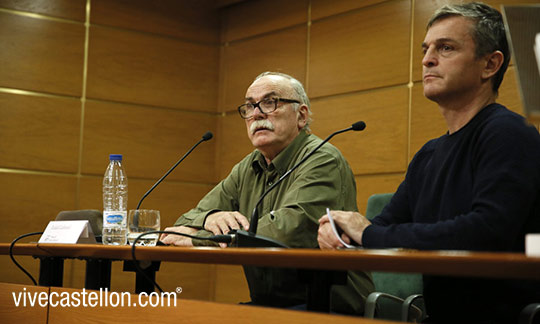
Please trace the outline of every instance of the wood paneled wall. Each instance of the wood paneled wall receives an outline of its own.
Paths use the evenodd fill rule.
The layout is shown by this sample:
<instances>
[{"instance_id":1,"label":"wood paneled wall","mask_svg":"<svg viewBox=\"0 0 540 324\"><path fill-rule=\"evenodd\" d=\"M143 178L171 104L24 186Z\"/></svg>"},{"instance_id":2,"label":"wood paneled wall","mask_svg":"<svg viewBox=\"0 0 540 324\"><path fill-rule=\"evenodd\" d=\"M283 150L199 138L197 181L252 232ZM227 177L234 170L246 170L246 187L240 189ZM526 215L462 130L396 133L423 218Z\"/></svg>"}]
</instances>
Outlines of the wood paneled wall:
<instances>
[{"instance_id":1,"label":"wood paneled wall","mask_svg":"<svg viewBox=\"0 0 540 324\"><path fill-rule=\"evenodd\" d=\"M102 209L101 182L110 153L122 153L129 182L129 208L135 208L140 198L163 173L175 162L207 131L217 132L217 114L220 38L219 12L214 6L214 1L73 0L21 1L0 0L0 209L0 216L4 224L0 229L2 240L7 243L22 233L42 230L62 210L87 209ZM141 206L160 210L164 227L171 225L182 212L191 208L216 182L215 164L216 143L212 141L202 144ZM157 280L169 290L182 286L185 298L212 299L214 295L214 265L162 264ZM66 261L64 281L66 286L81 288L84 284L84 262L79 260ZM133 273L122 273L122 262L114 262L112 283L115 290L133 291ZM0 267L0 276L12 282L26 283L30 281L4 256L5 266ZM38 262L30 258L21 258L24 265L37 276Z\"/></svg>"},{"instance_id":2,"label":"wood paneled wall","mask_svg":"<svg viewBox=\"0 0 540 324\"><path fill-rule=\"evenodd\" d=\"M313 132L321 138L358 120L365 120L366 131L341 135L332 140L349 161L356 177L359 209L363 211L368 197L373 193L394 191L403 178L408 163L416 151L428 140L446 132L436 105L423 98L421 80L421 46L428 17L447 0L248 0L244 1L108 0L52 0L46 1L0 0L0 216L4 222L0 235L6 243L22 233L41 230L61 210L93 208L101 209L101 181L110 153L122 153L129 180L129 207L133 209L145 191L208 129L216 134L215 140L201 145L144 203L143 208L161 209L163 227L172 224L179 214L191 208L218 181L227 175L233 165L253 149L246 135L244 123L235 108L243 102L245 91L257 74L268 70L286 72L304 83L312 102ZM166 291L183 286L183 297L231 302L248 300L248 293L240 267L172 264L162 264L158 279ZM510 66L500 92L500 102L521 113L521 105L517 94L514 68ZM66 264L65 283L72 287L82 287L84 263L73 259ZM133 275L122 273L120 263L113 263L113 289L131 292ZM0 275L13 282L24 283L29 281L3 257L6 266L0 268ZM29 257L22 260L32 273L37 273L37 263ZM488 0L489 5L499 6L503 1ZM538 1L508 0L506 4Z\"/></svg>"}]
</instances>

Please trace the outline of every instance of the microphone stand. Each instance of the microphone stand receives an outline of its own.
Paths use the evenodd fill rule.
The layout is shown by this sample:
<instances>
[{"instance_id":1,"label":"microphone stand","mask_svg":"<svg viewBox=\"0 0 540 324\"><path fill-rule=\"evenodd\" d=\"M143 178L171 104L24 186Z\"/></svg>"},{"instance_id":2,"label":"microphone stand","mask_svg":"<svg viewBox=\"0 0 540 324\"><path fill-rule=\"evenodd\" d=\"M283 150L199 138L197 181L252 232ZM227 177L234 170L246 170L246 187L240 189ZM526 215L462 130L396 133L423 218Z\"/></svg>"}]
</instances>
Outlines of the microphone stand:
<instances>
[{"instance_id":1,"label":"microphone stand","mask_svg":"<svg viewBox=\"0 0 540 324\"><path fill-rule=\"evenodd\" d=\"M124 271L135 271L137 274L136 293L143 291L154 291L154 284L161 292L162 290L155 281L155 271L159 269L160 261L153 261L143 270L134 257L135 249L135 242L147 232L142 234L133 243L132 252L134 261L131 263L124 262ZM202 142L212 139L213 135L210 131L207 131L198 142L194 145L157 181L143 196L140 200L133 216L133 222L134 226L139 226L139 209L144 199L168 176L191 152ZM146 281L142 279L139 281L138 274L142 274L142 278L146 278Z\"/></svg>"},{"instance_id":2,"label":"microphone stand","mask_svg":"<svg viewBox=\"0 0 540 324\"><path fill-rule=\"evenodd\" d=\"M139 215L138 211L143 201L161 182L180 164L198 145L203 142L212 139L213 135L209 130L202 137L195 145L191 147L191 149L186 152L183 157L179 160L160 178L143 196L140 200L136 208L136 211L134 217L134 225L138 227L138 221Z\"/></svg>"},{"instance_id":3,"label":"microphone stand","mask_svg":"<svg viewBox=\"0 0 540 324\"><path fill-rule=\"evenodd\" d=\"M294 171L318 150L323 145L329 141L334 136L351 130L358 131L365 129L366 125L363 121L360 121L347 128L335 132L330 135L305 156L305 157L284 174L271 186L263 193L257 202L252 213L249 229L249 231L241 230L234 230L229 233L235 235L235 239L231 245L235 247L268 247L289 248L286 245L273 239L256 234L258 225L258 208L262 201L268 194L271 191Z\"/></svg>"}]
</instances>

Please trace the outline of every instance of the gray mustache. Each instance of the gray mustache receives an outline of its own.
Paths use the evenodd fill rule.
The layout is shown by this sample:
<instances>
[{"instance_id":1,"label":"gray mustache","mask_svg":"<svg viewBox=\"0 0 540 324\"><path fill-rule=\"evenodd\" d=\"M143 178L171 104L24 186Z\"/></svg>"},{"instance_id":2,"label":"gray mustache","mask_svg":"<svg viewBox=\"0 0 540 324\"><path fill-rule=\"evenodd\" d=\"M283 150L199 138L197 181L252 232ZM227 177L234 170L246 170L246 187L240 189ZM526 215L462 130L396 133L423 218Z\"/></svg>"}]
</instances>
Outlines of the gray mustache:
<instances>
[{"instance_id":1,"label":"gray mustache","mask_svg":"<svg viewBox=\"0 0 540 324\"><path fill-rule=\"evenodd\" d=\"M270 130L274 130L274 126L269 120L265 119L260 119L262 120L257 120L253 122L250 126L250 133L253 134L257 129L264 128Z\"/></svg>"}]
</instances>

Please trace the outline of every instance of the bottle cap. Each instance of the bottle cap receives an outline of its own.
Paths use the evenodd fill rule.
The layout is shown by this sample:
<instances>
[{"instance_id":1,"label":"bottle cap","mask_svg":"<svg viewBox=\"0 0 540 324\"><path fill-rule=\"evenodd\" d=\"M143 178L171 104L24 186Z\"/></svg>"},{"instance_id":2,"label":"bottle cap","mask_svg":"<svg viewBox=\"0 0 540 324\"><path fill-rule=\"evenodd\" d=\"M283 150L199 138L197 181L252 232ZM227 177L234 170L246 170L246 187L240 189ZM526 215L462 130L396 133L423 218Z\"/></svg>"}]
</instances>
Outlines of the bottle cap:
<instances>
[{"instance_id":1,"label":"bottle cap","mask_svg":"<svg viewBox=\"0 0 540 324\"><path fill-rule=\"evenodd\" d=\"M120 161L122 161L122 154L109 154L111 155L109 157L111 161L115 160Z\"/></svg>"}]
</instances>

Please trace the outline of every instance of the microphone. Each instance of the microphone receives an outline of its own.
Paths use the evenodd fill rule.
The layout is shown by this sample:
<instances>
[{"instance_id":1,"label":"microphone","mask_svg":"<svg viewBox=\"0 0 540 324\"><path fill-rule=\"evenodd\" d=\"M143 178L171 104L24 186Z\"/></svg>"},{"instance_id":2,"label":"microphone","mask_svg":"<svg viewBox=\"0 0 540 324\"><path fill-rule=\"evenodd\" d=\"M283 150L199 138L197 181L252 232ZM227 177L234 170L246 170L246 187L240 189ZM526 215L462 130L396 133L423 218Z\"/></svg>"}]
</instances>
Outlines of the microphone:
<instances>
[{"instance_id":1,"label":"microphone","mask_svg":"<svg viewBox=\"0 0 540 324\"><path fill-rule=\"evenodd\" d=\"M355 123L349 128L355 131L360 131L364 130L366 126L365 122L361 121L359 121ZM348 131L350 129L344 129L346 130L339 131L331 135L327 140L331 138L333 136L342 132Z\"/></svg>"},{"instance_id":2,"label":"microphone","mask_svg":"<svg viewBox=\"0 0 540 324\"><path fill-rule=\"evenodd\" d=\"M198 145L203 142L212 139L213 135L211 131L207 131L202 137L189 151L185 153L183 157L179 160L160 178L143 196L140 200L135 210L139 210L140 207L143 201L161 182L180 164ZM138 212L136 212L134 216L134 224L137 225L138 223Z\"/></svg>"},{"instance_id":3,"label":"microphone","mask_svg":"<svg viewBox=\"0 0 540 324\"><path fill-rule=\"evenodd\" d=\"M289 248L282 243L267 237L256 235L258 224L258 207L266 196L278 185L318 150L323 145L336 135L352 130L357 131L361 131L365 129L366 125L364 121L359 121L346 128L335 132L330 135L311 151L295 165L284 174L271 186L263 193L257 202L252 213L250 222L249 231L239 230L233 231L236 237L235 244L236 247L278 247Z\"/></svg>"}]
</instances>

